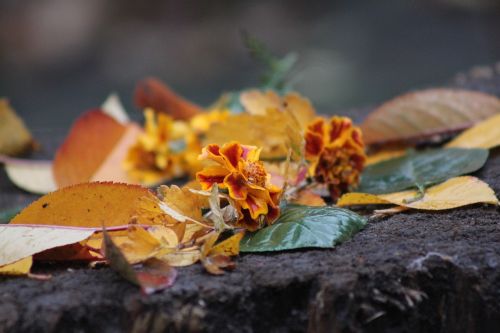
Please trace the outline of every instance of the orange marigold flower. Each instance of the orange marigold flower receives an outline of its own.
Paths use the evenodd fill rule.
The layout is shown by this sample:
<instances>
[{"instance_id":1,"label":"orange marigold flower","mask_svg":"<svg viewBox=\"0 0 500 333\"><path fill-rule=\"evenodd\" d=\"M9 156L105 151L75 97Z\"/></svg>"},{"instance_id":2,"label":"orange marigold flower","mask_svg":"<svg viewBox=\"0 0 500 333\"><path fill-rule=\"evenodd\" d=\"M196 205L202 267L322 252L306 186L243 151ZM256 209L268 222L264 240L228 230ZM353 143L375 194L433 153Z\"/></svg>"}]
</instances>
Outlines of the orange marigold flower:
<instances>
[{"instance_id":1,"label":"orange marigold flower","mask_svg":"<svg viewBox=\"0 0 500 333\"><path fill-rule=\"evenodd\" d=\"M203 160L209 160L215 162L195 175L204 190L210 190L215 183L222 189L227 189L230 197L234 202L239 213L238 225L254 231L265 223L270 224L276 220L279 215L279 200L281 189L270 183L270 176L259 159L260 151L257 147L242 145L236 141L221 146L214 144L204 147L199 158Z\"/></svg>"},{"instance_id":2,"label":"orange marigold flower","mask_svg":"<svg viewBox=\"0 0 500 333\"><path fill-rule=\"evenodd\" d=\"M328 122L322 118L318 118L308 125L305 135L305 157L310 162L309 173L319 182L327 185L333 200L337 200L340 195L345 192L350 190L359 183L361 171L362 171L366 160L361 130L357 127L353 126L352 122L349 118L334 116Z\"/></svg>"}]
</instances>

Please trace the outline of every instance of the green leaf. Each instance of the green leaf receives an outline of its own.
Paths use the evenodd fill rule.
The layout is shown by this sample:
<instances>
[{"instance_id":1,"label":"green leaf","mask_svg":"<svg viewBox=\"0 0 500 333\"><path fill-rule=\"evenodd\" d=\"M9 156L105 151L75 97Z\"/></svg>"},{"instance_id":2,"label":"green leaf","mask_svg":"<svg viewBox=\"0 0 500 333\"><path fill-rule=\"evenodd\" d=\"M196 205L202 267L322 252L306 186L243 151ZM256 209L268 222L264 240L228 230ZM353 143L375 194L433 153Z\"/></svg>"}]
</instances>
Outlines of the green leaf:
<instances>
[{"instance_id":1,"label":"green leaf","mask_svg":"<svg viewBox=\"0 0 500 333\"><path fill-rule=\"evenodd\" d=\"M363 172L360 186L355 190L358 192L377 194L383 194L396 192L412 188L418 188L422 189L427 186L445 181L450 178L473 172L481 168L487 160L488 154L488 150L482 149L472 149L450 148L448 149L435 149L418 152L411 152L404 156L384 161L368 166Z\"/></svg>"},{"instance_id":2,"label":"green leaf","mask_svg":"<svg viewBox=\"0 0 500 333\"><path fill-rule=\"evenodd\" d=\"M331 248L340 243L350 238L367 224L366 219L349 210L333 207L315 207L296 205L289 205L284 208L280 217L274 224L256 232L245 235L240 244L240 252L247 252L281 251L302 248Z\"/></svg>"}]
</instances>

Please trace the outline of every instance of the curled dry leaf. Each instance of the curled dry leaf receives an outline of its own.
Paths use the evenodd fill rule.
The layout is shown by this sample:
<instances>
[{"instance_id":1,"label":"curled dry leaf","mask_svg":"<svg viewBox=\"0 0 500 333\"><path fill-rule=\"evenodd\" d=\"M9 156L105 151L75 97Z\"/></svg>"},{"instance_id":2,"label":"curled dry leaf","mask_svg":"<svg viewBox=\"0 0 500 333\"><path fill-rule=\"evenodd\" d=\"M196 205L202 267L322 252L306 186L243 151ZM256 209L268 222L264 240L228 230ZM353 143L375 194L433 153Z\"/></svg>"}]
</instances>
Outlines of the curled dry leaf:
<instances>
[{"instance_id":1,"label":"curled dry leaf","mask_svg":"<svg viewBox=\"0 0 500 333\"><path fill-rule=\"evenodd\" d=\"M478 148L491 149L500 146L500 113L477 124L459 135L447 144L446 147L469 148Z\"/></svg>"},{"instance_id":2,"label":"curled dry leaf","mask_svg":"<svg viewBox=\"0 0 500 333\"><path fill-rule=\"evenodd\" d=\"M114 243L105 229L103 229L104 245L104 255L112 269L119 273L123 278L132 283L138 285L145 294L150 294L167 288L173 285L177 275L177 271L166 263L155 258L151 258L139 265L133 266L127 261L126 257Z\"/></svg>"},{"instance_id":3,"label":"curled dry leaf","mask_svg":"<svg viewBox=\"0 0 500 333\"><path fill-rule=\"evenodd\" d=\"M96 231L92 229L67 228L54 226L33 226L11 225L2 225L0 228L0 266L10 264L46 250L65 245L72 244L82 241L90 237Z\"/></svg>"},{"instance_id":4,"label":"curled dry leaf","mask_svg":"<svg viewBox=\"0 0 500 333\"><path fill-rule=\"evenodd\" d=\"M469 127L500 112L500 100L493 96L478 92L454 89L431 89L405 94L385 103L372 112L361 125L366 145L379 145L393 143L414 143L430 140L434 141L437 137L448 134L453 134Z\"/></svg>"},{"instance_id":5,"label":"curled dry leaf","mask_svg":"<svg viewBox=\"0 0 500 333\"><path fill-rule=\"evenodd\" d=\"M421 199L417 200L419 193L416 191L406 191L388 194L384 194L376 195L364 193L348 193L341 197L337 204L339 206L372 205L373 204L395 204L401 206L415 209L430 210L441 210L450 209L477 203L485 203L498 205L498 200L493 190L484 182L475 177L469 176L452 178L440 184L428 188Z\"/></svg>"},{"instance_id":6,"label":"curled dry leaf","mask_svg":"<svg viewBox=\"0 0 500 333\"><path fill-rule=\"evenodd\" d=\"M244 232L237 233L214 246L220 235L218 232L213 232L205 241L201 249L201 261L206 270L210 273L216 275L224 274L224 269L231 270L235 268L235 263L230 258L230 256L234 256L239 254L240 244L241 240L244 236Z\"/></svg>"},{"instance_id":7,"label":"curled dry leaf","mask_svg":"<svg viewBox=\"0 0 500 333\"><path fill-rule=\"evenodd\" d=\"M127 238L123 243L118 246L126 258L128 262L133 264L143 262L149 259L171 253L176 251L179 241L175 232L169 228L162 226L158 226L147 230L133 225L129 227Z\"/></svg>"},{"instance_id":8,"label":"curled dry leaf","mask_svg":"<svg viewBox=\"0 0 500 333\"><path fill-rule=\"evenodd\" d=\"M135 104L142 109L151 108L158 112L163 112L168 114L175 119L186 120L203 111L202 108L190 102L177 94L165 84L156 78L146 78L138 83L135 89L134 96Z\"/></svg>"},{"instance_id":9,"label":"curled dry leaf","mask_svg":"<svg viewBox=\"0 0 500 333\"><path fill-rule=\"evenodd\" d=\"M152 217L144 213L138 214L139 203L143 209L147 203L142 203L141 198L149 198L149 204L153 211L155 195L147 189L136 185L112 183L85 183L62 189L44 196L34 202L24 209L12 220L10 224L35 224L89 227L111 226L126 225L133 220L140 224L150 225L154 223Z\"/></svg>"},{"instance_id":10,"label":"curled dry leaf","mask_svg":"<svg viewBox=\"0 0 500 333\"><path fill-rule=\"evenodd\" d=\"M0 99L0 154L13 156L21 154L32 149L34 145L34 141L30 133L26 127L23 121L14 111L10 106L7 99Z\"/></svg>"}]
</instances>

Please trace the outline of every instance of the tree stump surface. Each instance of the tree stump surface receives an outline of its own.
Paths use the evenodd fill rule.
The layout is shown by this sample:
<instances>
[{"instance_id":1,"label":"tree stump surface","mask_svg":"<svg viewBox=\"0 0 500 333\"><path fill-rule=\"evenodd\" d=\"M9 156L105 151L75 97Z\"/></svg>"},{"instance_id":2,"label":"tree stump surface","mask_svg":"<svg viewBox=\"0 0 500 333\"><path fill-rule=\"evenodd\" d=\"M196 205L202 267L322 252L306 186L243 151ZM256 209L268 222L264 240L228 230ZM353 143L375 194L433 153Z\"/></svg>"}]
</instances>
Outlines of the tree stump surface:
<instances>
[{"instance_id":1,"label":"tree stump surface","mask_svg":"<svg viewBox=\"0 0 500 333\"><path fill-rule=\"evenodd\" d=\"M434 213L411 211L369 222L365 229L335 249L297 251L261 254L244 254L239 257L236 270L221 276L210 276L198 265L179 269L179 275L174 287L150 296L143 296L138 288L125 281L109 268L90 269L83 265L36 264L35 272L53 274L52 280L42 281L25 278L0 278L0 332L307 332L498 332L500 325L500 209L490 206L476 205L468 207ZM485 91L500 96L500 77L492 68L492 75L463 74L449 85ZM16 189L2 173L0 179L0 209L4 209L26 204L37 197ZM484 180L500 195L500 149L492 150L488 163L474 175ZM350 116L359 121L371 108L348 111ZM58 144L48 143L52 150Z\"/></svg>"}]
</instances>

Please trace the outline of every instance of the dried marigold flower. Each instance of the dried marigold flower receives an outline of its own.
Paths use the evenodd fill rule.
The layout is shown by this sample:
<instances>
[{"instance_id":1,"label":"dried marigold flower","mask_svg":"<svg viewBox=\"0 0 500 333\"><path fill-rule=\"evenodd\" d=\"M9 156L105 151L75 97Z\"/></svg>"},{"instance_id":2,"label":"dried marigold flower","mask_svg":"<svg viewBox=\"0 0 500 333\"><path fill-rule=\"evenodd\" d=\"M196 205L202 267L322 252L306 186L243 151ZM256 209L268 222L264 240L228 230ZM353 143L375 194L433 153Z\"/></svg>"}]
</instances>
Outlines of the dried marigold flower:
<instances>
[{"instance_id":1,"label":"dried marigold flower","mask_svg":"<svg viewBox=\"0 0 500 333\"><path fill-rule=\"evenodd\" d=\"M259 159L260 151L257 147L242 145L237 142L225 143L222 147L213 144L204 147L199 158L203 160L209 160L215 162L195 175L204 190L212 189L213 184L217 184L222 189L227 189L229 196L232 200L239 214L238 225L251 230L256 230L264 224L272 224L280 214L279 201L281 189L270 183L270 176Z\"/></svg>"},{"instance_id":2,"label":"dried marigold flower","mask_svg":"<svg viewBox=\"0 0 500 333\"><path fill-rule=\"evenodd\" d=\"M327 185L331 196L333 200L337 200L341 194L350 190L355 187L359 183L361 171L362 171L366 160L361 130L357 127L353 126L352 122L349 118L334 116L328 122L322 118L318 118L308 125L305 135L305 156L310 164L309 173L316 181Z\"/></svg>"}]
</instances>

